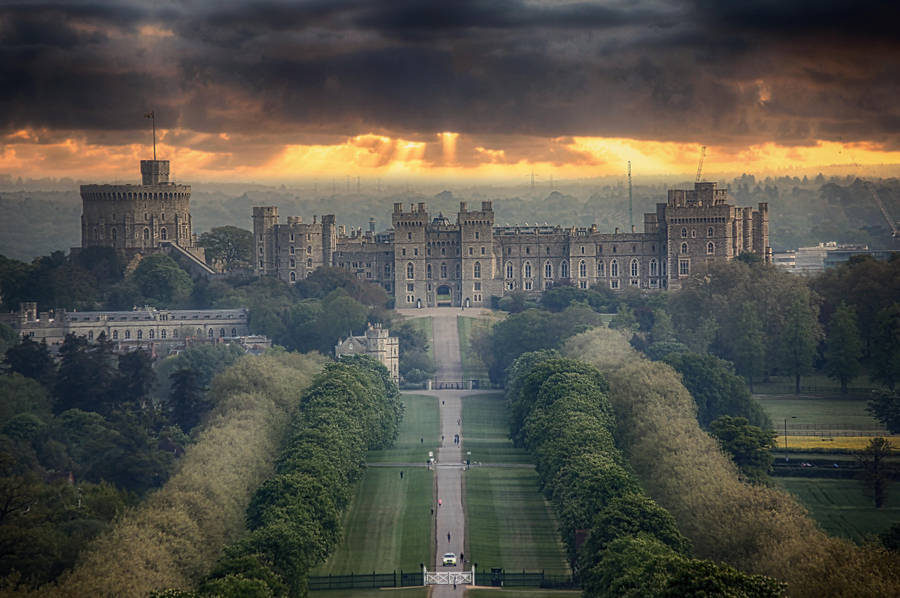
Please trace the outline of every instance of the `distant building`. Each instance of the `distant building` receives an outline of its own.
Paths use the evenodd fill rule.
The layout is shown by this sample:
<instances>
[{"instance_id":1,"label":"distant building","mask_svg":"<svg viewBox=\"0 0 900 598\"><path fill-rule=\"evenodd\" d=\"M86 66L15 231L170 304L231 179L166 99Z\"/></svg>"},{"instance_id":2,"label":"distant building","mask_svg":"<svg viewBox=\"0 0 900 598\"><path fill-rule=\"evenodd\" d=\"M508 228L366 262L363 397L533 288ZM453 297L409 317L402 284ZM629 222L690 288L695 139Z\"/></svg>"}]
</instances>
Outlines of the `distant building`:
<instances>
[{"instance_id":1,"label":"distant building","mask_svg":"<svg viewBox=\"0 0 900 598\"><path fill-rule=\"evenodd\" d=\"M492 202L483 201L479 210L470 210L462 201L454 223L442 214L430 215L422 202L405 211L400 203L394 204L391 230L377 235L371 223L367 233L358 228L347 235L330 214L307 224L295 216L280 225L277 207L253 207L255 269L258 274L275 276L291 284L305 278L322 264L353 271L358 278L381 284L394 298L396 307L457 306L490 306L492 299L518 290L535 296L556 284L571 284L583 289L601 286L618 292L627 288L652 289L676 288L693 272L713 262L730 260L745 252L754 253L770 264L773 256L769 244L767 203L760 203L757 209L728 205L727 190L717 188L715 182L699 182L690 190L669 190L667 202L658 204L655 213L644 214L644 232L600 233L596 225L589 228L550 226L495 226Z\"/></svg>"},{"instance_id":2,"label":"distant building","mask_svg":"<svg viewBox=\"0 0 900 598\"><path fill-rule=\"evenodd\" d=\"M255 349L272 345L265 337L249 337L247 308L212 310L161 310L149 307L127 311L70 312L63 310L52 312L38 312L36 303L22 303L18 313L4 315L1 320L15 329L21 337L29 337L38 342L44 341L52 347L61 344L70 332L94 342L102 333L121 350L136 348L165 348L167 353L171 347L199 342L239 342Z\"/></svg>"},{"instance_id":3,"label":"distant building","mask_svg":"<svg viewBox=\"0 0 900 598\"><path fill-rule=\"evenodd\" d=\"M830 268L848 262L853 256L870 256L877 260L887 261L900 255L900 250L885 249L877 250L873 250L866 247L859 247L855 248L842 248L829 252L826 256L824 262L825 269Z\"/></svg>"},{"instance_id":4,"label":"distant building","mask_svg":"<svg viewBox=\"0 0 900 598\"><path fill-rule=\"evenodd\" d=\"M351 336L339 341L335 347L335 358L339 358L346 355L366 355L373 358L387 368L394 382L399 383L399 338L391 337L388 330L383 328L380 324L370 324L363 336Z\"/></svg>"},{"instance_id":5,"label":"distant building","mask_svg":"<svg viewBox=\"0 0 900 598\"><path fill-rule=\"evenodd\" d=\"M83 211L81 220L82 236L81 248L98 247L111 247L129 255L165 252L177 260L193 274L209 275L214 273L205 263L204 248L197 246L197 239L192 230L190 207L191 186L169 182L169 160L140 160L142 184L125 184L81 185Z\"/></svg>"}]
</instances>

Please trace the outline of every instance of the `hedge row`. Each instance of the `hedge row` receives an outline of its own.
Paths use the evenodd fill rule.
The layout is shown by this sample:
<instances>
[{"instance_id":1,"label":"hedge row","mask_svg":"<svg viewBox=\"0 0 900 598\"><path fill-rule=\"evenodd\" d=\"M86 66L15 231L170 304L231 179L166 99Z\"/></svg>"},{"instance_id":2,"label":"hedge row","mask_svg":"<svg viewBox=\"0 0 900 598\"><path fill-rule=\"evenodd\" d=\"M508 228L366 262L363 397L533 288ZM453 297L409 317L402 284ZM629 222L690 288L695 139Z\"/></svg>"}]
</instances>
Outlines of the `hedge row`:
<instances>
[{"instance_id":1,"label":"hedge row","mask_svg":"<svg viewBox=\"0 0 900 598\"><path fill-rule=\"evenodd\" d=\"M714 596L772 598L782 595L783 585L771 578L746 574L729 566L690 558L691 544L677 529L674 518L645 494L615 444L615 418L607 397L608 385L601 373L588 363L560 357L553 350L522 354L508 370L507 399L511 415L511 435L516 443L534 453L543 490L553 504L570 559L582 583L586 597ZM586 540L580 548L577 541L586 531Z\"/></svg>"},{"instance_id":2,"label":"hedge row","mask_svg":"<svg viewBox=\"0 0 900 598\"><path fill-rule=\"evenodd\" d=\"M367 450L386 448L395 441L403 410L398 390L384 367L367 357L355 356L327 365L315 383L304 395L292 420L288 439L276 465L276 475L262 483L254 495L246 512L248 535L225 550L226 556L197 590L200 596L306 596L308 571L324 561L340 540L342 515L352 497L353 490L364 469Z\"/></svg>"}]
</instances>

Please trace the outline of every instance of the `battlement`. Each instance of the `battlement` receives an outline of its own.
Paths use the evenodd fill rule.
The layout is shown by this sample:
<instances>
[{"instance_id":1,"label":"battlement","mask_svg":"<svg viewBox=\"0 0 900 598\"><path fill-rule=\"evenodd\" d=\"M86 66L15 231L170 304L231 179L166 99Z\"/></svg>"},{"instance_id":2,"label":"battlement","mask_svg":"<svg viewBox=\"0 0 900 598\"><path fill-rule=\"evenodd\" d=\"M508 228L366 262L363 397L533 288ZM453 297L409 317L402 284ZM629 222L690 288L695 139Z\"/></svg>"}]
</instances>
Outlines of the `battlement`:
<instances>
[{"instance_id":1,"label":"battlement","mask_svg":"<svg viewBox=\"0 0 900 598\"><path fill-rule=\"evenodd\" d=\"M169 182L170 164L169 160L141 160L140 165L143 185L152 185L165 184Z\"/></svg>"}]
</instances>

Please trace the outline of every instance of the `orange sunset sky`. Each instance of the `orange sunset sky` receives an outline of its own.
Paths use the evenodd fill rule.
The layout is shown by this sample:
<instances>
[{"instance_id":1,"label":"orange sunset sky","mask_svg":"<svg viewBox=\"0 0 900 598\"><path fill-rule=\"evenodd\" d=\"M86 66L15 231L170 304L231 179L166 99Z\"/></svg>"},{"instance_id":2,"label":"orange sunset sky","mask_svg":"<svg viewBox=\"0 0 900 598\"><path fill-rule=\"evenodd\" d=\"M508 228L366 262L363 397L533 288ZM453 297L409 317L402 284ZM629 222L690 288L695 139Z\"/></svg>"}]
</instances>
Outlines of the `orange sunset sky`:
<instances>
[{"instance_id":1,"label":"orange sunset sky","mask_svg":"<svg viewBox=\"0 0 900 598\"><path fill-rule=\"evenodd\" d=\"M286 182L345 176L526 181L532 170L543 180L621 175L628 160L643 175L693 174L703 145L708 147L704 173L811 174L818 172L900 175L900 43L891 28L899 10L878 2L676 2L455 1L451 3L318 1L163 2L107 1L7 3L0 8L0 173L23 178L68 177L80 180L135 179L137 160L152 155L150 109L156 114L158 152L180 180Z\"/></svg>"}]
</instances>

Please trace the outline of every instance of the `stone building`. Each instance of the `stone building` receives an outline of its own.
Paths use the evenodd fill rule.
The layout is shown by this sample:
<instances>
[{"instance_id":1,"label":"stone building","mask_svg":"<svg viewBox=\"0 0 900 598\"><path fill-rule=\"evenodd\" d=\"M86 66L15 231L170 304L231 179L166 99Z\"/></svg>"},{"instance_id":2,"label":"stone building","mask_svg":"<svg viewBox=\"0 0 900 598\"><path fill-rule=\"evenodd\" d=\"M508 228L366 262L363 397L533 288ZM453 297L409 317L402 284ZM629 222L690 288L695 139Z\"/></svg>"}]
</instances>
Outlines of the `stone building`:
<instances>
[{"instance_id":1,"label":"stone building","mask_svg":"<svg viewBox=\"0 0 900 598\"><path fill-rule=\"evenodd\" d=\"M363 336L351 336L338 342L335 348L335 357L339 359L346 355L368 355L386 367L390 373L392 379L395 383L399 383L399 338L391 337L388 330L383 328L380 324L370 324Z\"/></svg>"},{"instance_id":2,"label":"stone building","mask_svg":"<svg viewBox=\"0 0 900 598\"><path fill-rule=\"evenodd\" d=\"M94 342L102 333L121 349L164 345L184 342L188 339L205 342L220 342L249 337L247 308L211 310L162 310L151 307L126 311L71 312L59 309L52 312L38 312L36 303L22 303L19 312L2 316L2 321L14 328L21 337L27 336L38 342L44 341L51 346L60 345L68 334L73 333Z\"/></svg>"},{"instance_id":3,"label":"stone building","mask_svg":"<svg viewBox=\"0 0 900 598\"><path fill-rule=\"evenodd\" d=\"M644 231L600 233L596 225L588 228L553 226L495 226L492 201L481 202L480 210L472 210L462 201L454 223L442 214L431 216L422 202L405 210L400 202L393 205L392 230L385 233L335 230L333 215L304 226L299 218L290 219L287 225L279 224L276 207L254 207L253 216L258 275L273 275L291 283L304 278L319 265L329 265L354 271L359 278L379 283L394 297L396 307L455 306L489 306L492 299L516 291L537 295L556 284L572 284L583 289L600 286L617 292L627 288L652 289L679 288L683 279L712 262L729 260L747 251L771 263L771 249L768 243L768 204L760 203L756 209L729 205L727 190L718 189L715 182L700 182L690 190L669 190L667 202L658 204L655 212L644 215Z\"/></svg>"},{"instance_id":4,"label":"stone building","mask_svg":"<svg viewBox=\"0 0 900 598\"><path fill-rule=\"evenodd\" d=\"M163 251L188 263L189 267L201 270L204 275L213 273L205 264L203 248L197 246L197 239L192 230L190 207L191 186L169 182L169 160L140 160L142 185L124 184L81 185L82 208L82 248L95 247L112 247L129 255L153 253Z\"/></svg>"}]
</instances>

